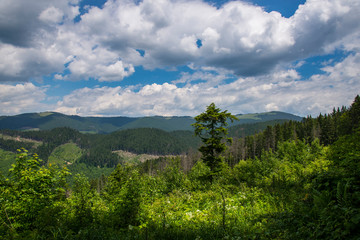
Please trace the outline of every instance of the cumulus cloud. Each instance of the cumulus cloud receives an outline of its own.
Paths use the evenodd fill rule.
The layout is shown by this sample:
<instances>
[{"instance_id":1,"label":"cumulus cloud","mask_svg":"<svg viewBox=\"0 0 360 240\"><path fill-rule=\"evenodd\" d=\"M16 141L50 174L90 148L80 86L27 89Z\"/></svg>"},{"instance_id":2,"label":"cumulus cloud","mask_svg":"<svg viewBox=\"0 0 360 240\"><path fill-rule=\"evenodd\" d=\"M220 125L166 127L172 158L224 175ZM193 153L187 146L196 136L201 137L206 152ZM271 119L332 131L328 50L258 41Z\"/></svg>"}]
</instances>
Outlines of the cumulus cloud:
<instances>
[{"instance_id":1,"label":"cumulus cloud","mask_svg":"<svg viewBox=\"0 0 360 240\"><path fill-rule=\"evenodd\" d=\"M302 80L298 72L294 69L278 71L263 76L240 78L230 83L212 82L212 85L205 81L180 87L170 83L145 85L138 91L128 88L115 87L90 88L79 89L65 97L63 101L59 101L57 110L68 114L91 115L121 115L132 116L165 115L188 115L195 116L204 110L206 106L213 102L223 109L227 109L233 113L245 113L271 111L283 111L292 113L302 116L310 115L317 116L320 112L327 113L332 111L333 107L339 107L343 104L350 105L360 88L360 70L358 66L360 59L360 54L350 55L342 61L323 68L324 74L314 75L306 80ZM202 75L205 79L209 77L202 72L191 74L185 74L175 83L181 83L194 79L201 79Z\"/></svg>"},{"instance_id":2,"label":"cumulus cloud","mask_svg":"<svg viewBox=\"0 0 360 240\"><path fill-rule=\"evenodd\" d=\"M348 0L344 1L338 0L325 0L321 1L313 0L308 0L304 5L300 5L299 8L290 19L293 26L293 34L297 41L295 53L301 56L301 51L306 56L326 52L333 51L335 48L343 45L344 41L347 37L358 37L359 27L356 23L359 19L359 15L355 13L360 10L360 5L359 1L353 0Z\"/></svg>"},{"instance_id":3,"label":"cumulus cloud","mask_svg":"<svg viewBox=\"0 0 360 240\"><path fill-rule=\"evenodd\" d=\"M295 69L277 71L263 76L241 78L229 83L224 82L225 77L220 73L206 73L203 69L190 74L183 74L175 83L153 84L146 85L137 90L132 87L106 87L84 88L76 90L64 97L54 107L43 103L46 98L46 88L37 87L31 83L12 85L0 85L0 103L1 115L38 111L50 109L68 114L76 114L86 116L103 116L114 115L137 116L162 115L188 115L195 116L204 110L206 106L213 102L223 109L227 109L233 113L247 113L280 110L304 116L311 114L316 117L320 112L327 113L334 107L350 104L360 88L360 70L357 66L360 62L360 54L351 54L343 60L323 68L324 74L315 75L304 81ZM201 81L181 87L177 85L194 79ZM220 81L206 81L210 78L215 80L217 76Z\"/></svg>"},{"instance_id":4,"label":"cumulus cloud","mask_svg":"<svg viewBox=\"0 0 360 240\"><path fill-rule=\"evenodd\" d=\"M91 36L100 44L109 48L121 55L125 61L150 68L170 66L185 65L191 62L199 66L211 66L231 70L236 74L244 76L267 74L279 63L305 58L314 54L324 54L343 44L341 40L359 31L359 7L358 1L354 0L343 1L337 0L310 0L300 7L291 18L284 18L277 12L266 13L262 8L239 1L232 1L219 8L214 7L201 1L153 1L145 0L139 3L128 1L109 1L105 4L103 9L93 8L83 17L79 25L83 34ZM142 58L134 49L141 49L146 53Z\"/></svg>"},{"instance_id":5,"label":"cumulus cloud","mask_svg":"<svg viewBox=\"0 0 360 240\"><path fill-rule=\"evenodd\" d=\"M27 81L31 79L40 79L44 76L58 71L62 71L67 56L64 49L58 46L56 38L59 24L71 22L78 13L77 1L73 0L64 1L48 0L29 1L19 0L13 0L11 1L1 0L0 6L0 82L11 82Z\"/></svg>"},{"instance_id":6,"label":"cumulus cloud","mask_svg":"<svg viewBox=\"0 0 360 240\"><path fill-rule=\"evenodd\" d=\"M32 48L24 48L11 45L5 44L0 43L0 82L20 82L32 79L41 79L45 75L61 70L61 66L65 63L64 58L64 53L59 50L56 46L50 46L47 48L43 48L39 49L31 47Z\"/></svg>"},{"instance_id":7,"label":"cumulus cloud","mask_svg":"<svg viewBox=\"0 0 360 240\"><path fill-rule=\"evenodd\" d=\"M267 13L261 8L241 2L231 2L218 9L201 1L150 1L146 0L137 4L127 1L110 1L106 3L103 9L94 8L90 10L88 14L84 15L79 26L85 35L93 36L97 42L119 53L125 60L132 61L136 65L142 65L149 68L183 65L192 62L200 66L205 65L228 69L240 74L247 74L262 73L272 68L295 42L291 32L291 22L275 12ZM141 49L145 51L144 58L133 56L138 54L130 49ZM264 64L259 64L262 60ZM197 42L201 43L200 47Z\"/></svg>"},{"instance_id":8,"label":"cumulus cloud","mask_svg":"<svg viewBox=\"0 0 360 240\"><path fill-rule=\"evenodd\" d=\"M85 115L196 115L212 102L235 113L259 112L273 110L287 111L301 115L327 112L341 103L351 103L359 88L360 40L360 2L356 0L307 0L289 19L276 12L266 12L263 8L240 1L230 1L218 8L201 0L162 0L156 1L108 0L102 8L88 6L88 11L74 20L79 13L79 0L39 0L35 1L21 0L0 0L0 82L15 83L41 79L45 76L53 76L53 81L71 80L76 81L95 79L101 82L115 82L135 74L135 67L141 66L145 69L175 69L180 66L190 66L194 73L183 73L176 81L160 84L148 84L136 90L131 86L84 88L73 91L56 104L57 110L66 113ZM1 101L3 113L15 113L43 107L40 102L45 99L46 90L29 83L14 85L2 84ZM348 56L336 63L329 62L323 68L324 73L303 79L296 70L308 57L331 53L339 48ZM11 100L21 104L12 109L6 108ZM12 95L18 91L22 93L23 98ZM21 100L29 97L29 101Z\"/></svg>"},{"instance_id":9,"label":"cumulus cloud","mask_svg":"<svg viewBox=\"0 0 360 240\"><path fill-rule=\"evenodd\" d=\"M0 41L9 44L16 46L25 47L31 46L39 40L41 41L38 34L45 30L49 31L53 30L47 24L59 23L62 19L72 20L78 13L78 7L76 5L79 1L69 0L64 1L50 0L39 0L35 1L19 0L1 0L0 5Z\"/></svg>"},{"instance_id":10,"label":"cumulus cloud","mask_svg":"<svg viewBox=\"0 0 360 240\"><path fill-rule=\"evenodd\" d=\"M157 1L145 0L141 1L115 0L107 1L102 8L90 7L87 13L82 15L79 22L74 22L74 17L79 14L78 1L72 0L63 1L49 0L30 1L20 0L7 1L2 0L0 7L0 48L2 59L8 51L12 52L13 70L1 72L0 81L24 81L55 73L64 75L70 70L69 76L62 79L81 80L94 77L100 81L117 81L134 73L134 66L142 66L149 69L158 68L170 68L190 64L226 69L242 77L267 74L280 64L302 59L317 54L324 54L340 47L345 49L354 48L350 43L359 42L360 3L356 0L309 0L297 10L291 18L282 17L278 12L266 12L263 8L240 1L231 1L218 8L202 1L175 1L165 0ZM25 55L35 55L35 61ZM10 64L1 61L3 67Z\"/></svg>"},{"instance_id":11,"label":"cumulus cloud","mask_svg":"<svg viewBox=\"0 0 360 240\"><path fill-rule=\"evenodd\" d=\"M40 13L39 18L41 21L55 24L56 23L60 23L62 20L64 16L64 13L59 9L55 7L51 6Z\"/></svg>"},{"instance_id":12,"label":"cumulus cloud","mask_svg":"<svg viewBox=\"0 0 360 240\"><path fill-rule=\"evenodd\" d=\"M94 78L100 81L117 81L121 80L125 77L129 76L135 72L135 70L132 64L128 64L118 59L117 55L105 49L100 47L96 47L88 51L84 51L85 46L81 46L80 50L76 54L70 62L68 68L72 74L66 77L72 80L86 80L90 78Z\"/></svg>"},{"instance_id":13,"label":"cumulus cloud","mask_svg":"<svg viewBox=\"0 0 360 240\"><path fill-rule=\"evenodd\" d=\"M197 70L192 74L188 72L182 72L180 78L171 82L174 84L185 84L186 87L191 86L194 82L198 82L199 81L204 82L203 85L213 86L221 83L226 80L229 76L226 72L222 71L218 72L219 71L211 71L211 69L205 69L199 69Z\"/></svg>"},{"instance_id":14,"label":"cumulus cloud","mask_svg":"<svg viewBox=\"0 0 360 240\"><path fill-rule=\"evenodd\" d=\"M29 82L24 84L8 85L4 84L0 84L0 115L12 115L21 113L26 112L32 112L45 111L48 106L41 102L46 99L46 88L38 87Z\"/></svg>"}]
</instances>

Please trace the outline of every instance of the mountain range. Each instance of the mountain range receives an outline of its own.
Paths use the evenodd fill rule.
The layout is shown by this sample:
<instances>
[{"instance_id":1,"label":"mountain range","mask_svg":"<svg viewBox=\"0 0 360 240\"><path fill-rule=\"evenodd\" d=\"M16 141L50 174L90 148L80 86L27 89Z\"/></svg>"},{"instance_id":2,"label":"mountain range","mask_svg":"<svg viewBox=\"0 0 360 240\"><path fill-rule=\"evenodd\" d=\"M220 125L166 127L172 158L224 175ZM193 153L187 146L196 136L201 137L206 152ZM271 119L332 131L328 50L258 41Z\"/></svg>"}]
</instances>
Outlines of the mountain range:
<instances>
[{"instance_id":1,"label":"mountain range","mask_svg":"<svg viewBox=\"0 0 360 240\"><path fill-rule=\"evenodd\" d=\"M155 128L170 132L170 131L185 130L193 130L191 124L195 122L194 118L189 116L176 116L168 117L162 116L140 117L84 117L73 115L67 115L55 112L44 112L40 113L28 113L12 116L0 116L0 129L27 130L47 130L59 127L69 127L84 133L109 133L120 130L140 128ZM301 121L303 118L289 113L275 111L270 112L249 114L238 114L237 116L239 120L229 124L229 126L234 126L242 124L248 124L264 122L275 120L288 120Z\"/></svg>"}]
</instances>

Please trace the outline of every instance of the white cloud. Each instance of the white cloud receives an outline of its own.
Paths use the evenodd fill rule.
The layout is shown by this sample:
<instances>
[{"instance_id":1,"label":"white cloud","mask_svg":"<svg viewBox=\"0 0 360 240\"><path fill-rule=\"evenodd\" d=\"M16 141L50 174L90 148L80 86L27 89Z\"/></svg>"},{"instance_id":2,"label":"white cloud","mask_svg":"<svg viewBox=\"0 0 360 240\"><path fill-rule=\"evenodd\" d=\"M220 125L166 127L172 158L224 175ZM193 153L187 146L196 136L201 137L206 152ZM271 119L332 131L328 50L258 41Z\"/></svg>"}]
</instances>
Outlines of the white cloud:
<instances>
[{"instance_id":1,"label":"white cloud","mask_svg":"<svg viewBox=\"0 0 360 240\"><path fill-rule=\"evenodd\" d=\"M359 31L360 27L356 22L358 22L360 18L358 13L360 10L360 3L356 0L324 0L320 1L316 0L309 0L303 5L301 5L294 15L290 19L293 27L293 35L296 40L296 48L291 51L298 57L311 55L331 52L336 48L342 46L346 38L357 35Z\"/></svg>"},{"instance_id":2,"label":"white cloud","mask_svg":"<svg viewBox=\"0 0 360 240\"><path fill-rule=\"evenodd\" d=\"M355 53L357 54L351 54L342 61L338 63L337 63L333 66L327 66L322 69L324 71L330 74L331 78L338 81L342 81L359 82L360 80L360 72L359 68L360 64L360 53Z\"/></svg>"},{"instance_id":3,"label":"white cloud","mask_svg":"<svg viewBox=\"0 0 360 240\"><path fill-rule=\"evenodd\" d=\"M214 101L221 107L236 113L258 112L272 110L281 110L303 115L330 111L332 107L345 103L350 104L359 89L360 15L360 2L356 0L308 0L291 18L285 18L276 12L267 13L261 8L239 1L231 1L219 8L210 5L202 1L164 0L154 1L108 0L102 8L92 7L76 23L72 20L79 12L78 1L39 0L35 1L22 0L0 1L0 82L21 82L52 75L57 80L85 80L94 78L101 82L119 81L135 73L135 66L142 66L146 69L161 68L167 69L187 65L196 73L185 74L171 83L144 85L138 92L132 87L103 87L78 89L64 97L57 105L57 110L67 113L86 115L195 115L203 111L206 105ZM0 96L3 112L15 113L44 106L39 104L45 97L45 90L29 83L14 85L4 85ZM322 75L315 75L304 81L295 69L283 70L283 66L292 66L297 60L300 66L307 57L331 52L338 49L352 53L342 61L337 63L327 62ZM15 98L11 92L21 91L22 87L30 89L35 95L23 92L22 97ZM238 74L237 80L225 83L230 73ZM23 98L29 98L34 107L30 107ZM14 106L5 108L11 99ZM20 107L16 106L16 101L20 102Z\"/></svg>"},{"instance_id":4,"label":"white cloud","mask_svg":"<svg viewBox=\"0 0 360 240\"><path fill-rule=\"evenodd\" d=\"M0 115L12 115L21 113L26 112L35 112L48 110L46 104L41 102L46 99L46 88L38 87L29 82L24 84L8 85L4 84L0 84Z\"/></svg>"},{"instance_id":5,"label":"white cloud","mask_svg":"<svg viewBox=\"0 0 360 240\"><path fill-rule=\"evenodd\" d=\"M292 113L302 116L310 115L317 116L320 112L327 113L332 111L333 107L340 107L344 104L349 106L360 89L360 69L356 67L360 61L360 54L347 56L343 61L324 68L325 73L321 75L315 75L306 80L301 80L300 75L293 69L280 71L257 77L240 78L228 84L217 81L192 84L188 84L184 87L178 87L174 84L157 84L145 85L138 91L128 88L117 87L113 88L105 87L91 89L87 88L77 90L65 97L63 101L58 102L58 110L67 113L85 115L122 115L131 116L164 115L188 115L195 116L204 110L206 106L213 102L223 109L227 109L233 113L244 113L274 111L283 111ZM181 83L204 78L205 81L209 76L200 71L191 75L185 74L175 83ZM219 73L219 79L224 77Z\"/></svg>"},{"instance_id":6,"label":"white cloud","mask_svg":"<svg viewBox=\"0 0 360 240\"><path fill-rule=\"evenodd\" d=\"M41 79L45 75L61 70L61 66L65 63L64 60L64 54L54 45L39 49L35 48L26 48L5 44L0 43L0 82L6 82L15 81L20 82L31 79Z\"/></svg>"},{"instance_id":7,"label":"white cloud","mask_svg":"<svg viewBox=\"0 0 360 240\"><path fill-rule=\"evenodd\" d=\"M359 31L359 15L360 7L358 1L352 0L344 1L338 0L306 1L291 18L285 18L276 12L267 13L261 8L238 1L229 2L219 9L199 1L151 1L145 0L137 4L130 1L115 1L107 2L103 9L93 8L83 17L79 27L85 35L91 36L100 45L111 49L121 56L123 61L137 65L142 65L148 68L183 65L190 63L227 69L241 75L257 75L267 73L280 63L296 60L300 60L314 54L323 54L343 45L345 40ZM145 56L141 58L135 49L141 49L145 51ZM201 41L201 48L197 44L197 40Z\"/></svg>"},{"instance_id":8,"label":"white cloud","mask_svg":"<svg viewBox=\"0 0 360 240\"><path fill-rule=\"evenodd\" d=\"M67 56L64 53L64 49L60 48L56 41L58 22L68 23L71 22L77 13L79 8L68 3L76 4L78 1L67 1L45 0L30 1L18 0L6 1L2 0L0 6L0 82L21 82L31 79L40 79L44 76L58 71L62 71Z\"/></svg>"},{"instance_id":9,"label":"white cloud","mask_svg":"<svg viewBox=\"0 0 360 240\"><path fill-rule=\"evenodd\" d=\"M193 62L199 65L204 65L226 68L241 73L248 73L257 71L264 72L263 67L267 69L277 64L279 52L283 52L295 44L289 30L291 26L289 20L283 18L277 13L266 13L261 8L252 6L241 2L232 2L227 4L222 8L218 9L200 1L144 1L136 4L126 1L117 1L107 2L103 9L93 8L83 17L79 27L83 34L91 36L101 45L108 47L122 56L123 60L131 62L135 65L141 64L149 68L182 65ZM129 51L129 49L143 49L146 53L143 58L135 57L136 51ZM262 61L263 58L267 62L263 65L253 63ZM273 63L267 60L269 57L275 58ZM197 40L201 41L201 48L197 44Z\"/></svg>"},{"instance_id":10,"label":"white cloud","mask_svg":"<svg viewBox=\"0 0 360 240\"><path fill-rule=\"evenodd\" d=\"M117 81L121 80L125 77L129 76L135 72L135 70L132 64L128 64L118 59L116 54L105 49L100 47L97 47L90 49L90 45L86 45L82 44L74 53L76 54L71 61L68 68L71 72L71 75L66 77L72 80L86 80L90 78L94 78L100 81Z\"/></svg>"},{"instance_id":11,"label":"white cloud","mask_svg":"<svg viewBox=\"0 0 360 240\"><path fill-rule=\"evenodd\" d=\"M265 12L262 8L239 1L231 1L218 8L201 1L173 1L167 0L155 1L147 0L141 1L115 0L106 2L102 9L92 6L87 13L81 16L80 22L74 23L73 19L79 12L78 1L39 0L34 2L23 0L2 1L0 12L3 19L0 23L1 59L6 53L15 49L12 60L15 64L7 71L1 72L0 81L25 81L31 78L40 78L45 75L67 72L64 63L74 58L68 67L71 73L63 79L79 80L94 78L103 81L118 81L134 73L134 66L143 66L147 68L170 68L189 64L230 70L240 76L253 76L267 74L280 64L302 59L317 54L327 53L341 47L346 50L357 48L354 43L359 41L360 4L358 0L309 0L297 10L291 18L285 18L276 12ZM36 62L27 57L30 52L37 57ZM144 57L138 53L138 49L144 51ZM196 43L200 41L201 47Z\"/></svg>"},{"instance_id":12,"label":"white cloud","mask_svg":"<svg viewBox=\"0 0 360 240\"><path fill-rule=\"evenodd\" d=\"M52 6L51 6L40 13L39 18L42 21L48 23L48 22L53 24L58 23L60 23L62 20L64 15L62 11L59 9Z\"/></svg>"},{"instance_id":13,"label":"white cloud","mask_svg":"<svg viewBox=\"0 0 360 240\"><path fill-rule=\"evenodd\" d=\"M43 41L38 34L43 31L53 31L53 26L48 26L49 22L51 25L61 19L65 21L72 21L74 17L78 14L78 7L73 5L78 4L78 1L66 0L62 1L54 0L38 0L34 1L22 0L2 0L0 4L0 42L11 44L15 46L28 47L39 42L44 42Z\"/></svg>"},{"instance_id":14,"label":"white cloud","mask_svg":"<svg viewBox=\"0 0 360 240\"><path fill-rule=\"evenodd\" d=\"M220 71L221 72L215 71L212 70L214 69L200 69L202 70L198 70L192 74L191 74L187 72L182 72L180 78L171 82L174 84L186 84L187 87L191 86L194 82L199 81L204 82L203 87L207 86L205 85L211 86L215 86L222 83L222 82L228 78L228 76L226 72Z\"/></svg>"}]
</instances>

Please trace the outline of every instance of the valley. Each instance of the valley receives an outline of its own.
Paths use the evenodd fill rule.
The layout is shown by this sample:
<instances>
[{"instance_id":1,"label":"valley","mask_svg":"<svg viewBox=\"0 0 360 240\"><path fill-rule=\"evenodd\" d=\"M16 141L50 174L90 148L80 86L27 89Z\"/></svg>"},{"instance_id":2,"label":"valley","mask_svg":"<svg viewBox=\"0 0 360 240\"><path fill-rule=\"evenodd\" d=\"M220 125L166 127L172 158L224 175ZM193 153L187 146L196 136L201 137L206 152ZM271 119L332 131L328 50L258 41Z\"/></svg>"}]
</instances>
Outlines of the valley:
<instances>
[{"instance_id":1,"label":"valley","mask_svg":"<svg viewBox=\"0 0 360 240\"><path fill-rule=\"evenodd\" d=\"M360 235L357 227L359 223L359 157L360 99L358 95L351 106L336 109L331 113L314 118L308 117L301 120L262 118L257 115L250 118L260 118L262 121L230 125L226 131L219 125L220 129L232 137L232 144L228 144L217 157L219 166L212 169L199 151L206 140L187 130L167 131L163 129L142 127L119 130L107 134L85 133L65 126L44 130L28 130L0 129L0 159L1 194L0 203L2 207L0 231L0 237L22 239L32 235L48 239L119 239L129 238L144 239L301 239L357 239Z\"/></svg>"}]
</instances>

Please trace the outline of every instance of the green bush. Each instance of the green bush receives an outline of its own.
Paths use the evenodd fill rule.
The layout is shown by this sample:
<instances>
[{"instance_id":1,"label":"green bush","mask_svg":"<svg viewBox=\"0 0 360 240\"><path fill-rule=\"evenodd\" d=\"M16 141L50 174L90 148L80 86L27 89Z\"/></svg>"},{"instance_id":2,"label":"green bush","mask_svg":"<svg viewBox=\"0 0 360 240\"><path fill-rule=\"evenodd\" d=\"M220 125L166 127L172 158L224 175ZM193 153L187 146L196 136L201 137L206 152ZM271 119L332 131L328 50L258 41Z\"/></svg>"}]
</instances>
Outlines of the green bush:
<instances>
[{"instance_id":1,"label":"green bush","mask_svg":"<svg viewBox=\"0 0 360 240\"><path fill-rule=\"evenodd\" d=\"M64 200L66 191L66 177L68 174L66 167L61 169L56 166L41 166L41 161L35 153L33 156L28 156L27 151L24 149L18 151L19 152L16 158L16 162L9 171L10 175L2 184L0 203L2 209L1 214L1 218L10 232L21 232L38 228L42 229L43 226L42 221L45 219L43 214L52 211L57 212L57 202Z\"/></svg>"}]
</instances>

